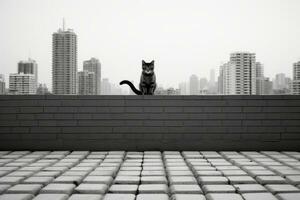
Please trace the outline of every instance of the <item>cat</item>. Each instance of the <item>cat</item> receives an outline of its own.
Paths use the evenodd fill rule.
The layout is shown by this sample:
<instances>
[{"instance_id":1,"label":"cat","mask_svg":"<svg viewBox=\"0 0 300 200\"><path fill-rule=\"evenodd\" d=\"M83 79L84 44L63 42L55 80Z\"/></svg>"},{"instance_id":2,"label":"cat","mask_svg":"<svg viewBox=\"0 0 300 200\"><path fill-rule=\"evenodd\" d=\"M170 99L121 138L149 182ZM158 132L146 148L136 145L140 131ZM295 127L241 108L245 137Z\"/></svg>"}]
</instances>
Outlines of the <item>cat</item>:
<instances>
[{"instance_id":1,"label":"cat","mask_svg":"<svg viewBox=\"0 0 300 200\"><path fill-rule=\"evenodd\" d=\"M140 80L139 89L139 90L135 88L135 86L130 81L126 80L121 81L120 84L121 85L125 84L129 85L133 92L138 95L153 95L156 88L156 77L154 71L154 60L149 63L146 63L143 59L142 61L142 72Z\"/></svg>"}]
</instances>

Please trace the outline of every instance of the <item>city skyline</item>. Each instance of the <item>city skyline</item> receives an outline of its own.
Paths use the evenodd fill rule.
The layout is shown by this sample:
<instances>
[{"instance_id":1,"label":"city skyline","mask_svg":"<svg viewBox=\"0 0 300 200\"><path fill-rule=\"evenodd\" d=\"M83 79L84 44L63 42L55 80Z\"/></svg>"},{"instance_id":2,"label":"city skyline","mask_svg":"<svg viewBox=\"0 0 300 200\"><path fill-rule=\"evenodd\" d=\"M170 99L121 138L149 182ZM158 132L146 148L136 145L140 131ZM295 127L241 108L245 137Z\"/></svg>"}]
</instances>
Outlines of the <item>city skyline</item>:
<instances>
[{"instance_id":1,"label":"city skyline","mask_svg":"<svg viewBox=\"0 0 300 200\"><path fill-rule=\"evenodd\" d=\"M103 66L103 77L108 77L114 84L126 78L138 82L141 69L140 60L156 60L155 69L158 83L167 87L177 87L182 80L187 80L191 74L196 74L200 77L209 77L210 69L218 70L219 66L226 62L228 54L237 51L243 50L255 52L260 61L265 67L265 76L273 77L278 73L284 73L291 78L292 74L292 64L300 60L300 43L298 39L300 18L297 11L300 6L300 2L295 0L281 1L226 1L226 3L218 1L191 1L187 4L182 1L173 1L170 7L169 2L153 1L131 1L126 3L119 1L114 2L94 1L32 1L7 1L3 0L0 4L1 21L3 25L0 51L3 57L0 61L0 70L7 78L18 61L32 56L39 64L39 78L52 89L51 79L48 75L51 71L51 40L50 35L62 26L62 18L66 17L66 28L72 28L78 36L78 70L82 69L83 61L93 57L98 58ZM33 10L24 16L19 8ZM173 69L172 78L169 78L169 71ZM243 29L252 25L251 29Z\"/></svg>"}]
</instances>

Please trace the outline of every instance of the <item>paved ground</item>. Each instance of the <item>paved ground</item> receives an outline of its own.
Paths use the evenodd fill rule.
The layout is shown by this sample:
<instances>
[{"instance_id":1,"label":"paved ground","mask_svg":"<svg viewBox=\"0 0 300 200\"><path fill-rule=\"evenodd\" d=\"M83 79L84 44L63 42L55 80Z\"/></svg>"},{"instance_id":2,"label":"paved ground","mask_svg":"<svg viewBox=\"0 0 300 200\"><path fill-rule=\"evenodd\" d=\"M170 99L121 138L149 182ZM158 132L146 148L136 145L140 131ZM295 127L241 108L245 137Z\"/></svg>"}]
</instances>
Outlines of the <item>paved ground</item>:
<instances>
[{"instance_id":1,"label":"paved ground","mask_svg":"<svg viewBox=\"0 0 300 200\"><path fill-rule=\"evenodd\" d=\"M16 151L12 152L0 151L0 200L64 200L68 199L73 200L168 200L270 200L278 199L287 200L300 200L300 152L239 152L185 151L181 152L173 151L159 152L155 151L137 152L114 151L104 152L72 151L38 151L34 152L26 151Z\"/></svg>"}]
</instances>

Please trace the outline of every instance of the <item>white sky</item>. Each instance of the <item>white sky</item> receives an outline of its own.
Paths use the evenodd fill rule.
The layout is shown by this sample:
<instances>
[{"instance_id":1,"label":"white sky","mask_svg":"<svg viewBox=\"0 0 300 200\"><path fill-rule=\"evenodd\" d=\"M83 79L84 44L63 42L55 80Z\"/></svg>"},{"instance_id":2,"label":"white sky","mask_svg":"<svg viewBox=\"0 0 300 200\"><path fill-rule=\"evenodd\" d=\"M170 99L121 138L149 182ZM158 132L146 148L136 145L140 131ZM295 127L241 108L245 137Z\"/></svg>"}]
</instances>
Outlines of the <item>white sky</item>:
<instances>
[{"instance_id":1,"label":"white sky","mask_svg":"<svg viewBox=\"0 0 300 200\"><path fill-rule=\"evenodd\" d=\"M25 59L29 56L37 61L39 69L39 81L47 84L51 89L51 77L52 35L62 24L62 18L66 18L66 26L73 29L78 37L78 70L82 70L82 61L94 56L101 60L103 77L108 77L111 81L116 83L124 79L133 80L138 84L141 71L141 59L148 61L155 60L155 70L158 84L177 87L179 82L187 80L191 74L209 78L209 71L212 67L218 72L219 65L229 60L229 53L240 50L255 52L258 61L262 62L265 67L265 75L272 77L277 73L283 72L291 77L292 71L292 63L300 60L300 0L0 0L0 22L1 26L0 39L0 73L5 74L6 81L8 81L8 74L17 72L17 61Z\"/></svg>"}]
</instances>

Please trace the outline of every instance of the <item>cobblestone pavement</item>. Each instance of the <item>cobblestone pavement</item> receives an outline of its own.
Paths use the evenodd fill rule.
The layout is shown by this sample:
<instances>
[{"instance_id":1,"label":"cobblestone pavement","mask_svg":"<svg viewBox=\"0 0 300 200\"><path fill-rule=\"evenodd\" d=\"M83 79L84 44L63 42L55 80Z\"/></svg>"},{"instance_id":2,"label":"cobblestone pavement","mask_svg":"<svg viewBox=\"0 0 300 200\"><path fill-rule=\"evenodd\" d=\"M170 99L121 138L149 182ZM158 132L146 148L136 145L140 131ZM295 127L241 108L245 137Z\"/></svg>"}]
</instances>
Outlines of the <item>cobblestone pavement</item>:
<instances>
[{"instance_id":1,"label":"cobblestone pavement","mask_svg":"<svg viewBox=\"0 0 300 200\"><path fill-rule=\"evenodd\" d=\"M277 199L288 200L300 200L300 152L275 152L271 151L253 152L248 151L241 152L223 151L219 152L207 151L168 151L162 152L156 151L134 152L116 151L100 152L78 151L37 151L33 152L27 151L0 151L0 200L85 200L169 200L273 200Z\"/></svg>"}]
</instances>

